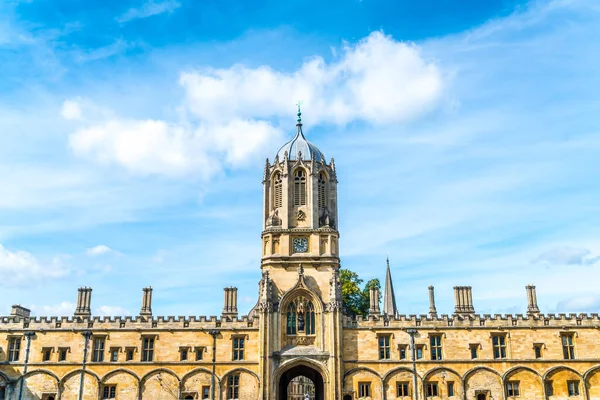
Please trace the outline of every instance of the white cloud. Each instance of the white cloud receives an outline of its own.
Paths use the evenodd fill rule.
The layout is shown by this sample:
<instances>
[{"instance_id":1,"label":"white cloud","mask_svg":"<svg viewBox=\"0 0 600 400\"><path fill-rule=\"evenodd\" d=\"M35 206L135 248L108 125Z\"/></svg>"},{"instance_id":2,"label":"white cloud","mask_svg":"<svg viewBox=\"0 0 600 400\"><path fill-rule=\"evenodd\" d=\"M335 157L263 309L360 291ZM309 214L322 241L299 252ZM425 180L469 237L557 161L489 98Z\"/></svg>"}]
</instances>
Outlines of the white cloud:
<instances>
[{"instance_id":1,"label":"white cloud","mask_svg":"<svg viewBox=\"0 0 600 400\"><path fill-rule=\"evenodd\" d=\"M125 41L121 39L117 39L112 43L106 46L96 48L86 52L80 52L75 54L76 60L80 62L87 62L101 59L110 57L124 52L131 48L134 45Z\"/></svg>"},{"instance_id":2,"label":"white cloud","mask_svg":"<svg viewBox=\"0 0 600 400\"><path fill-rule=\"evenodd\" d=\"M79 102L71 100L64 100L61 110L61 116L68 120L81 120L83 117L81 108Z\"/></svg>"},{"instance_id":3,"label":"white cloud","mask_svg":"<svg viewBox=\"0 0 600 400\"><path fill-rule=\"evenodd\" d=\"M48 279L52 279L62 277L68 273L68 269L64 266L59 258L54 258L51 262L42 264L29 252L21 251L11 252L0 244L0 273L3 277L2 281L0 285L5 286L15 286L28 285L34 282L40 282Z\"/></svg>"},{"instance_id":4,"label":"white cloud","mask_svg":"<svg viewBox=\"0 0 600 400\"><path fill-rule=\"evenodd\" d=\"M574 297L564 301L559 302L556 307L557 312L575 313L582 312L596 312L596 313L600 311L600 297L595 295L588 295L586 296Z\"/></svg>"},{"instance_id":5,"label":"white cloud","mask_svg":"<svg viewBox=\"0 0 600 400\"><path fill-rule=\"evenodd\" d=\"M118 117L109 112L97 113L98 108L91 104L84 105L101 116L76 130L69 138L70 147L78 155L91 158L103 164L121 166L135 174L179 177L193 173L205 179L212 177L226 166L234 168L245 164L274 141L283 141L281 130L273 124L274 119L291 119L296 99L305 101L305 110L312 124L321 123L345 124L354 120L363 120L377 125L415 118L435 106L442 94L442 76L437 66L422 59L416 46L396 41L380 32L375 32L354 46L346 45L342 55L337 61L327 64L320 56L308 60L296 71L288 73L274 70L265 66L253 69L235 65L228 69L207 69L181 73L180 82L185 91L183 109L188 110L192 117L175 123L156 119L137 120ZM71 119L82 114L82 103L69 100L63 105L63 117Z\"/></svg>"},{"instance_id":6,"label":"white cloud","mask_svg":"<svg viewBox=\"0 0 600 400\"><path fill-rule=\"evenodd\" d=\"M123 167L133 173L144 175L156 175L179 176L195 173L206 180L219 172L224 164L233 167L245 164L249 158L261 150L272 140L278 139L282 135L278 129L263 121L255 121L233 120L221 125L202 124L195 126L172 124L159 120L136 120L112 119L101 123L79 129L69 137L69 143L74 152L82 156L88 156L103 164L115 164Z\"/></svg>"},{"instance_id":7,"label":"white cloud","mask_svg":"<svg viewBox=\"0 0 600 400\"><path fill-rule=\"evenodd\" d=\"M118 306L112 306L104 305L98 307L93 314L93 315L104 316L124 316L131 315L131 313L126 309L122 307Z\"/></svg>"},{"instance_id":8,"label":"white cloud","mask_svg":"<svg viewBox=\"0 0 600 400\"><path fill-rule=\"evenodd\" d=\"M302 99L307 118L313 124L321 122L340 124L345 124L353 120L362 120L379 124L408 120L420 115L434 107L442 95L443 77L437 65L422 59L418 46L396 41L380 32L375 32L353 46L345 45L341 58L329 64L318 55L306 61L298 70L291 72L277 71L267 66L253 68L237 65L227 69L206 68L181 74L180 81L186 91L189 109L201 119L222 121L234 118L256 118L289 117L291 109L298 99Z\"/></svg>"},{"instance_id":9,"label":"white cloud","mask_svg":"<svg viewBox=\"0 0 600 400\"><path fill-rule=\"evenodd\" d=\"M52 305L38 306L34 305L31 307L33 315L42 316L72 316L76 308L75 302L73 303L64 301L60 303Z\"/></svg>"},{"instance_id":10,"label":"white cloud","mask_svg":"<svg viewBox=\"0 0 600 400\"><path fill-rule=\"evenodd\" d=\"M156 2L151 0L144 3L140 8L132 8L127 11L115 19L121 23L127 22L136 19L141 19L160 14L165 13L171 13L181 6L179 2L172 0L168 0L161 2Z\"/></svg>"},{"instance_id":11,"label":"white cloud","mask_svg":"<svg viewBox=\"0 0 600 400\"><path fill-rule=\"evenodd\" d=\"M90 248L86 250L86 254L90 256L95 256L110 253L115 251L109 247L105 245L97 245L97 246Z\"/></svg>"},{"instance_id":12,"label":"white cloud","mask_svg":"<svg viewBox=\"0 0 600 400\"><path fill-rule=\"evenodd\" d=\"M576 247L564 246L556 247L539 255L533 262L544 263L552 265L590 265L595 263L600 260L600 256L590 256L591 252L589 249Z\"/></svg>"}]
</instances>

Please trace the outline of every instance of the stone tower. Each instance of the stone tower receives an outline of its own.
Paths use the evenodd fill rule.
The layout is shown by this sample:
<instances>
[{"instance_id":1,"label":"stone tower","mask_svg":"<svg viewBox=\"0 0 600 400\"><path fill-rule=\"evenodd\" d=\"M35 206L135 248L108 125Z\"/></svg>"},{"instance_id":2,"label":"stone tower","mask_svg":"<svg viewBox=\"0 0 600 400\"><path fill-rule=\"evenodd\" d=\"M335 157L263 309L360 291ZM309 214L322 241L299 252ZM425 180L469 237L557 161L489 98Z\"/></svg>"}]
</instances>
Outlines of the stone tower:
<instances>
[{"instance_id":1,"label":"stone tower","mask_svg":"<svg viewBox=\"0 0 600 400\"><path fill-rule=\"evenodd\" d=\"M307 140L303 132L300 108L294 137L280 148L272 164L267 159L263 181L264 195L260 297L254 313L260 313L261 381L271 383L262 387L261 399L287 399L287 383L298 376L305 376L314 381L316 400L340 398L342 360L341 303L340 265L338 249L339 233L337 229L337 180L333 159L328 163L319 149Z\"/></svg>"}]
</instances>

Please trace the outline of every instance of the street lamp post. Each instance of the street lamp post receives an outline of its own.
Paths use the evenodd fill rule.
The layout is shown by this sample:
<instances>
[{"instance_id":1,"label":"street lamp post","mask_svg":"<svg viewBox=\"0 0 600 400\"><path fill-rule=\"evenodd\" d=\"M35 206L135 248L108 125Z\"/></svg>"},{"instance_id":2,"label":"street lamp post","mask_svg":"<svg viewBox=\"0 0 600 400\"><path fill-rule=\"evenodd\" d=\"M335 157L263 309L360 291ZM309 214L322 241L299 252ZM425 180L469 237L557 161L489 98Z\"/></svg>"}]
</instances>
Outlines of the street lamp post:
<instances>
[{"instance_id":1,"label":"street lamp post","mask_svg":"<svg viewBox=\"0 0 600 400\"><path fill-rule=\"evenodd\" d=\"M28 363L30 351L31 340L35 334L34 332L29 331L24 333L25 338L26 337L27 341L25 357L22 377L19 386L19 393L18 400L21 400L22 396L24 382L26 373L27 373Z\"/></svg>"},{"instance_id":2,"label":"street lamp post","mask_svg":"<svg viewBox=\"0 0 600 400\"><path fill-rule=\"evenodd\" d=\"M213 329L209 331L209 333L213 338L212 365L211 386L211 400L215 400L215 374L216 354L216 341L217 337L220 333L220 330L214 329Z\"/></svg>"},{"instance_id":3,"label":"street lamp post","mask_svg":"<svg viewBox=\"0 0 600 400\"><path fill-rule=\"evenodd\" d=\"M84 351L82 365L82 370L80 378L80 382L79 393L78 399L81 400L83 399L83 394L85 375L86 363L88 346L90 338L91 338L92 334L90 331L85 331L81 333L83 334L85 340L84 345Z\"/></svg>"},{"instance_id":4,"label":"street lamp post","mask_svg":"<svg viewBox=\"0 0 600 400\"><path fill-rule=\"evenodd\" d=\"M414 340L416 333L417 335L417 330L415 329L408 329L406 332L410 335L411 339L412 359L412 365L413 369L414 399L418 400L417 375L416 366L416 359L415 338Z\"/></svg>"}]
</instances>

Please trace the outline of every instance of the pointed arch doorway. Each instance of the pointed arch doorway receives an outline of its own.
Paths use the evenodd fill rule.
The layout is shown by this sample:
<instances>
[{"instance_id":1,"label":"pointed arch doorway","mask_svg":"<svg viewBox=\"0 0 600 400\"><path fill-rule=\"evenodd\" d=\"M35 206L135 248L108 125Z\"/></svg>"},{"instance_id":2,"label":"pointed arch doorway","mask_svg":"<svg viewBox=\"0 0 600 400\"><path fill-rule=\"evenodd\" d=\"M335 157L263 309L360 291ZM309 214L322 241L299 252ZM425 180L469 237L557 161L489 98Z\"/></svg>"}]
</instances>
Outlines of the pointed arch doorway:
<instances>
[{"instance_id":1,"label":"pointed arch doorway","mask_svg":"<svg viewBox=\"0 0 600 400\"><path fill-rule=\"evenodd\" d=\"M312 400L324 400L324 381L320 372L310 367L303 365L298 365L291 368L282 373L279 379L277 400L288 400L288 389L291 381L298 377L304 377L309 379L314 386L314 394L308 397Z\"/></svg>"}]
</instances>

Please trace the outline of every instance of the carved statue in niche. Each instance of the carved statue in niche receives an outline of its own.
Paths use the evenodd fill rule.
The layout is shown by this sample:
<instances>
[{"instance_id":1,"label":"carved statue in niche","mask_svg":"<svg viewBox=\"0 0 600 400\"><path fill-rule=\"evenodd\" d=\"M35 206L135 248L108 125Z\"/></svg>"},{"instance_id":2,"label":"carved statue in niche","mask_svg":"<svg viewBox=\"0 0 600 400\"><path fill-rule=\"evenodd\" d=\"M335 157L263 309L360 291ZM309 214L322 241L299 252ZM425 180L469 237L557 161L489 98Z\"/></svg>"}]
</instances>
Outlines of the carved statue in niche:
<instances>
[{"instance_id":1,"label":"carved statue in niche","mask_svg":"<svg viewBox=\"0 0 600 400\"><path fill-rule=\"evenodd\" d=\"M300 332L304 332L304 314L300 312L299 311L297 319L298 323L298 331Z\"/></svg>"},{"instance_id":2,"label":"carved statue in niche","mask_svg":"<svg viewBox=\"0 0 600 400\"><path fill-rule=\"evenodd\" d=\"M298 304L297 309L298 315L297 319L298 323L298 331L300 332L304 332L304 327L305 323L304 318L304 303L303 301Z\"/></svg>"},{"instance_id":3,"label":"carved statue in niche","mask_svg":"<svg viewBox=\"0 0 600 400\"><path fill-rule=\"evenodd\" d=\"M278 216L278 209L274 209L268 217L266 223L266 225L267 227L272 226L277 226L281 225L281 220Z\"/></svg>"},{"instance_id":4,"label":"carved statue in niche","mask_svg":"<svg viewBox=\"0 0 600 400\"><path fill-rule=\"evenodd\" d=\"M315 309L312 301L301 296L299 296L288 305L286 315L286 323L287 327L286 332L289 335L296 335L300 333L307 335L315 335L315 325L316 321L315 314Z\"/></svg>"},{"instance_id":5,"label":"carved statue in niche","mask_svg":"<svg viewBox=\"0 0 600 400\"><path fill-rule=\"evenodd\" d=\"M322 227L324 226L335 227L335 222L329 211L327 207L324 207L319 218L319 226Z\"/></svg>"}]
</instances>

